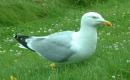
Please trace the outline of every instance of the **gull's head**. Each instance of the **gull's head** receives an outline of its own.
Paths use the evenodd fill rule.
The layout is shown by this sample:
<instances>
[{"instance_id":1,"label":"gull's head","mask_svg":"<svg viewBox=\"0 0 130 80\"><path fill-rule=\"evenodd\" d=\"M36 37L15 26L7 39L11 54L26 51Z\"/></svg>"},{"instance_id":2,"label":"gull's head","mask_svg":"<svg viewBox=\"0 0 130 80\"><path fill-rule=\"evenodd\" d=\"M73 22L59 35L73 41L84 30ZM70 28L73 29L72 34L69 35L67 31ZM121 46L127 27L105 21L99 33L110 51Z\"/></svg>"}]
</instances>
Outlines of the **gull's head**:
<instances>
[{"instance_id":1,"label":"gull's head","mask_svg":"<svg viewBox=\"0 0 130 80\"><path fill-rule=\"evenodd\" d=\"M87 12L89 13L85 13L82 17L81 22L81 24L83 24L91 26L96 26L101 24L105 26L112 26L112 23L104 19L99 13L93 12Z\"/></svg>"}]
</instances>

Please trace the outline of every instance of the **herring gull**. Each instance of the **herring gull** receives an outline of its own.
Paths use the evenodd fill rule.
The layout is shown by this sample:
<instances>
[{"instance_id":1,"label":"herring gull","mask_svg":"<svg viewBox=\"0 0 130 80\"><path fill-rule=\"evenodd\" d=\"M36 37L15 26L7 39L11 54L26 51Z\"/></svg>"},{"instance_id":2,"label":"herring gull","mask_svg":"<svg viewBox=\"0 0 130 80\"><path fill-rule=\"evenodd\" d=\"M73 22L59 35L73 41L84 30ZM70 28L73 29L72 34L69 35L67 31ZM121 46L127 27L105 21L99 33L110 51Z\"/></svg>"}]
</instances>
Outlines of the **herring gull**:
<instances>
[{"instance_id":1,"label":"herring gull","mask_svg":"<svg viewBox=\"0 0 130 80\"><path fill-rule=\"evenodd\" d=\"M70 63L74 62L81 61L88 58L89 57L93 54L96 48L97 38L97 27L101 24L103 24L105 26L112 26L112 23L104 19L99 13L95 12L88 12L83 15L81 19L80 30L76 32L74 31L69 31L57 32L53 34L51 34L47 36L31 36L15 35L15 39L22 45L28 49L29 49L37 53L41 56L46 58L51 61L61 63Z\"/></svg>"}]
</instances>

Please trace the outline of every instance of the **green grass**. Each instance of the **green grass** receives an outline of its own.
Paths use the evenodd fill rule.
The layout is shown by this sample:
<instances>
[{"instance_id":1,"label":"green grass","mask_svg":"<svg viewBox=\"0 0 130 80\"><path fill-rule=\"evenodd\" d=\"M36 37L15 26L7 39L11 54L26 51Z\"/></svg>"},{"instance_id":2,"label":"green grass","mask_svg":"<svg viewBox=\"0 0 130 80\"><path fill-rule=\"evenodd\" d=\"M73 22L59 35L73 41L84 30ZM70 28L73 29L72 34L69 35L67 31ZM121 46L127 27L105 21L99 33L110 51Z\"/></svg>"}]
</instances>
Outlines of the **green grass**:
<instances>
[{"instance_id":1,"label":"green grass","mask_svg":"<svg viewBox=\"0 0 130 80\"><path fill-rule=\"evenodd\" d=\"M0 43L0 80L11 80L10 77L13 76L18 80L130 80L130 11L129 9L130 1L118 0L111 0L99 3L94 3L93 5L83 6L82 7L82 2L74 4L72 4L74 0L70 0L70 4L68 0L65 1L61 0L53 0L55 1L49 0L43 0L41 1L43 2L36 2L41 0L14 0L15 1L9 0L2 0L0 3L0 38L1 36ZM13 39L13 34L20 33L20 34L31 35L47 35L58 31L69 30L73 30L77 31L79 28L80 19L82 15L86 12L90 12L88 11L94 11L98 12L103 15L104 18L112 22L113 23L113 27L109 28L105 27L99 27L98 30L98 35L99 37L97 47L95 54L85 61L80 63L76 63L68 65L63 65L59 66L56 70L52 71L48 66L51 62L40 57L36 54L28 50L18 48L17 42ZM41 6L41 4L45 1L45 7ZM83 0L78 0L81 1L85 1Z\"/></svg>"}]
</instances>

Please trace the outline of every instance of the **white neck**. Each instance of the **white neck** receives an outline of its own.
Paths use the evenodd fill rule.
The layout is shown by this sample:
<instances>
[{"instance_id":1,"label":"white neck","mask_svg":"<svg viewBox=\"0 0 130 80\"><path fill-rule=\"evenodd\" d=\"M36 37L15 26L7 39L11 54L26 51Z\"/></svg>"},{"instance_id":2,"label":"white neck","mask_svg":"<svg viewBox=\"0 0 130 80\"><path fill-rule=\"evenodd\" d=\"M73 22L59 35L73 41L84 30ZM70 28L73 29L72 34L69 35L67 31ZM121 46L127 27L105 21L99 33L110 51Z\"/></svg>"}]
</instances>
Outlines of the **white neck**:
<instances>
[{"instance_id":1,"label":"white neck","mask_svg":"<svg viewBox=\"0 0 130 80\"><path fill-rule=\"evenodd\" d=\"M84 57L87 53L89 55L90 54L96 49L97 37L97 32L96 27L93 27L86 24L81 23L81 27L78 33L78 34L75 44L78 44L75 46L79 49L80 53L81 51L83 52L79 54L85 54L83 55Z\"/></svg>"},{"instance_id":2,"label":"white neck","mask_svg":"<svg viewBox=\"0 0 130 80\"><path fill-rule=\"evenodd\" d=\"M86 24L81 24L81 27L79 31L74 33L73 36L73 37L72 45L74 45L70 48L73 49L78 52L77 53L74 57L78 57L76 59L78 60L87 58L88 57L91 55L92 55L92 54L95 50L96 49L97 37L97 32L96 27L93 27Z\"/></svg>"},{"instance_id":3,"label":"white neck","mask_svg":"<svg viewBox=\"0 0 130 80\"><path fill-rule=\"evenodd\" d=\"M89 39L94 40L96 39L97 41L97 30L95 26L89 25L88 24L90 23L86 23L82 21L81 23L81 27L79 31L79 36L81 39L85 39L85 41L89 42L91 40Z\"/></svg>"}]
</instances>

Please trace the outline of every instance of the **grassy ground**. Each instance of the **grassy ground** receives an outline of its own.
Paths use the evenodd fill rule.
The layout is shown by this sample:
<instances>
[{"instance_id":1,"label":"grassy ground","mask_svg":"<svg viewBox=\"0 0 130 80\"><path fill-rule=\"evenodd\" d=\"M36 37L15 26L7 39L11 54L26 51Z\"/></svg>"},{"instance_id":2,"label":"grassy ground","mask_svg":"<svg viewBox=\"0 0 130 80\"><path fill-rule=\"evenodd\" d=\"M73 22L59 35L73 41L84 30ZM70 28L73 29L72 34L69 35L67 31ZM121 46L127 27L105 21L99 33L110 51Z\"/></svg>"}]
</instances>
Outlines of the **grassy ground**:
<instances>
[{"instance_id":1,"label":"grassy ground","mask_svg":"<svg viewBox=\"0 0 130 80\"><path fill-rule=\"evenodd\" d=\"M0 38L1 36L0 43L0 80L56 80L130 80L130 35L130 11L129 9L130 1L118 0L111 0L99 3L95 3L87 6L82 5L82 1L85 1L83 0L78 0L81 1L79 5L78 3L80 2L76 2L74 1L79 1L77 0L70 0L70 4L68 0L65 1L61 0L62 1L54 0L55 1L49 0L13 0L2 0L0 3ZM113 27L111 28L104 28L100 27L98 30L98 34L99 38L98 41L97 48L94 55L92 57L85 61L81 63L74 64L68 65L63 65L59 66L59 68L53 71L47 66L52 62L50 62L40 57L36 54L28 50L23 49L19 49L16 41L13 38L13 34L19 33L27 35L45 35L59 31L68 30L73 30L77 31L79 28L80 18L85 12L89 12L90 11L94 11L98 12L103 15L105 19L109 20L113 23ZM75 3L74 5L73 2Z\"/></svg>"}]
</instances>

